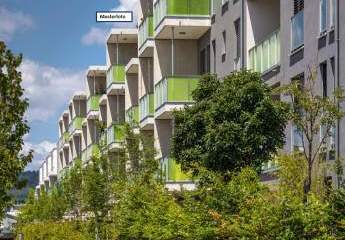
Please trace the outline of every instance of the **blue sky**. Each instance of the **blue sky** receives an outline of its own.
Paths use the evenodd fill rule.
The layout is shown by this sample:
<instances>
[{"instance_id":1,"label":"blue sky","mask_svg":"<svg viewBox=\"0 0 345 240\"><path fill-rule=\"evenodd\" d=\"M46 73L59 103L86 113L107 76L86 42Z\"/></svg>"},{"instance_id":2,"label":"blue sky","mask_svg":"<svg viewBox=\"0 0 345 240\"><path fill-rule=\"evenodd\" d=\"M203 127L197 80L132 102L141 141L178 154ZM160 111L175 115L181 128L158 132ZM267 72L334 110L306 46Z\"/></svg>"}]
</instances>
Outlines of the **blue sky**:
<instances>
[{"instance_id":1,"label":"blue sky","mask_svg":"<svg viewBox=\"0 0 345 240\"><path fill-rule=\"evenodd\" d=\"M37 169L42 159L58 140L57 120L65 108L73 92L85 89L85 71L89 65L98 65L105 64L105 48L104 37L111 27L128 27L120 23L113 25L106 23L96 23L95 18L96 11L109 10L136 10L136 0L48 0L0 0L0 38L16 53L23 53L24 59L21 69L23 76L23 85L30 102L30 107L27 114L31 129L30 133L25 138L25 149L34 149L36 153L33 163L29 164L28 169Z\"/></svg>"}]
</instances>

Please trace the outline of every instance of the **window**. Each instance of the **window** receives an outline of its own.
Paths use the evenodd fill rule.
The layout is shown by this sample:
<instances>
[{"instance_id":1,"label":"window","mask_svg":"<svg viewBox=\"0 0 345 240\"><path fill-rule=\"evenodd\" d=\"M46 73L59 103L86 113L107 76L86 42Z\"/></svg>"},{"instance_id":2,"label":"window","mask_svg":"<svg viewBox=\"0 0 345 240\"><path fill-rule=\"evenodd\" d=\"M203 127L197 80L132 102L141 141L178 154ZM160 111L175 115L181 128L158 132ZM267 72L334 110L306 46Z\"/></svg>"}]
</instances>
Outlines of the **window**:
<instances>
[{"instance_id":1,"label":"window","mask_svg":"<svg viewBox=\"0 0 345 240\"><path fill-rule=\"evenodd\" d=\"M329 0L331 1L330 4L330 27L333 28L334 28L336 19L336 0Z\"/></svg>"},{"instance_id":2,"label":"window","mask_svg":"<svg viewBox=\"0 0 345 240\"><path fill-rule=\"evenodd\" d=\"M301 12L300 12L292 18L292 50L294 50L304 45L304 15L302 10Z\"/></svg>"},{"instance_id":3,"label":"window","mask_svg":"<svg viewBox=\"0 0 345 240\"><path fill-rule=\"evenodd\" d=\"M209 73L210 71L210 45L207 45L206 50L206 73Z\"/></svg>"},{"instance_id":4,"label":"window","mask_svg":"<svg viewBox=\"0 0 345 240\"><path fill-rule=\"evenodd\" d=\"M326 31L327 29L327 0L320 0L320 33L322 33Z\"/></svg>"},{"instance_id":5,"label":"window","mask_svg":"<svg viewBox=\"0 0 345 240\"><path fill-rule=\"evenodd\" d=\"M213 73L216 73L216 40L212 40L212 44L213 58Z\"/></svg>"},{"instance_id":6,"label":"window","mask_svg":"<svg viewBox=\"0 0 345 240\"><path fill-rule=\"evenodd\" d=\"M335 58L333 57L330 58L330 63L332 71L333 76L335 77Z\"/></svg>"},{"instance_id":7,"label":"window","mask_svg":"<svg viewBox=\"0 0 345 240\"><path fill-rule=\"evenodd\" d=\"M241 50L241 32L240 19L241 18L237 19L234 23L236 38L236 57L237 59L240 58Z\"/></svg>"},{"instance_id":8,"label":"window","mask_svg":"<svg viewBox=\"0 0 345 240\"><path fill-rule=\"evenodd\" d=\"M322 82L323 96L323 97L327 97L327 62L325 62L320 64L320 73Z\"/></svg>"},{"instance_id":9,"label":"window","mask_svg":"<svg viewBox=\"0 0 345 240\"><path fill-rule=\"evenodd\" d=\"M222 62L225 62L226 58L226 31L223 31L222 35L223 41L222 57Z\"/></svg>"},{"instance_id":10,"label":"window","mask_svg":"<svg viewBox=\"0 0 345 240\"><path fill-rule=\"evenodd\" d=\"M200 53L200 72L201 74L205 74L206 72L206 53L204 48Z\"/></svg>"}]
</instances>

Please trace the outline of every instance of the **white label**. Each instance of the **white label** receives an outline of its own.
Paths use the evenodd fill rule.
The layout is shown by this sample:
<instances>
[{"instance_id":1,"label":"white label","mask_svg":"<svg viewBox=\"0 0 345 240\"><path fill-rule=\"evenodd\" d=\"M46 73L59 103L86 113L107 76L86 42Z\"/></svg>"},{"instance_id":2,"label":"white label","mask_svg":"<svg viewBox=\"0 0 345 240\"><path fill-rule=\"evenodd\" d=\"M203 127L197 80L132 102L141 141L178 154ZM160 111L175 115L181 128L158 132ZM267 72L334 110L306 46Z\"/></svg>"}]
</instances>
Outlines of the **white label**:
<instances>
[{"instance_id":1,"label":"white label","mask_svg":"<svg viewBox=\"0 0 345 240\"><path fill-rule=\"evenodd\" d=\"M96 21L99 22L132 22L133 20L133 12L129 11L110 11L106 12L96 12Z\"/></svg>"}]
</instances>

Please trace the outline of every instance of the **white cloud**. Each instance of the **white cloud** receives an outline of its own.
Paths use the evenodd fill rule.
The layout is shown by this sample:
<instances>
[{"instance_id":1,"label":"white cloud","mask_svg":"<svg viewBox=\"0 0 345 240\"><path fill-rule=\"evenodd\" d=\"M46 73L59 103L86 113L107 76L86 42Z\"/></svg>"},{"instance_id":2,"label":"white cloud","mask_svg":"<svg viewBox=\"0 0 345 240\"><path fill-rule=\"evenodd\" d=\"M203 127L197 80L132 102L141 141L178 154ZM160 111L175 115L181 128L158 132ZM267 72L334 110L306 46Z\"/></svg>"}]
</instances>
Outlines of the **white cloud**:
<instances>
[{"instance_id":1,"label":"white cloud","mask_svg":"<svg viewBox=\"0 0 345 240\"><path fill-rule=\"evenodd\" d=\"M139 0L122 0L118 1L120 2L119 6L118 6L111 10L116 11L133 11L133 22L131 23L122 23L122 26L121 23L115 23L114 22L113 27L135 27L137 24L138 12L138 8Z\"/></svg>"},{"instance_id":2,"label":"white cloud","mask_svg":"<svg viewBox=\"0 0 345 240\"><path fill-rule=\"evenodd\" d=\"M29 163L25 170L38 170L42 162L50 151L56 146L56 144L46 140L43 141L37 144L34 144L29 142L25 142L24 144L23 151L25 153L29 152L30 150L34 150L34 155L31 163Z\"/></svg>"},{"instance_id":3,"label":"white cloud","mask_svg":"<svg viewBox=\"0 0 345 240\"><path fill-rule=\"evenodd\" d=\"M21 31L32 28L34 25L32 18L30 16L19 11L10 11L4 7L0 6L0 40L10 41L13 36L16 32Z\"/></svg>"},{"instance_id":4,"label":"white cloud","mask_svg":"<svg viewBox=\"0 0 345 240\"><path fill-rule=\"evenodd\" d=\"M109 23L105 25L107 26L103 28L95 27L91 27L89 31L83 36L82 37L81 42L85 45L95 45L93 44L104 45L105 43L105 39L107 34L110 30L112 28L132 28L136 27L137 23L138 15L138 8L139 0L119 0L120 4L116 7L110 10L113 11L133 11L133 22L127 23L120 23L122 22L114 23Z\"/></svg>"},{"instance_id":5,"label":"white cloud","mask_svg":"<svg viewBox=\"0 0 345 240\"><path fill-rule=\"evenodd\" d=\"M104 45L107 32L107 30L96 27L92 27L87 34L84 35L81 40L84 45L91 45L95 44Z\"/></svg>"},{"instance_id":6,"label":"white cloud","mask_svg":"<svg viewBox=\"0 0 345 240\"><path fill-rule=\"evenodd\" d=\"M34 61L26 59L23 62L20 68L23 79L23 87L25 90L25 95L29 100L29 108L26 117L29 121L47 121L51 116L56 116L63 106L66 105L73 93L73 92L83 90L85 89L85 78L84 80L85 71L75 71L68 69L61 69L50 66L40 64Z\"/></svg>"}]
</instances>

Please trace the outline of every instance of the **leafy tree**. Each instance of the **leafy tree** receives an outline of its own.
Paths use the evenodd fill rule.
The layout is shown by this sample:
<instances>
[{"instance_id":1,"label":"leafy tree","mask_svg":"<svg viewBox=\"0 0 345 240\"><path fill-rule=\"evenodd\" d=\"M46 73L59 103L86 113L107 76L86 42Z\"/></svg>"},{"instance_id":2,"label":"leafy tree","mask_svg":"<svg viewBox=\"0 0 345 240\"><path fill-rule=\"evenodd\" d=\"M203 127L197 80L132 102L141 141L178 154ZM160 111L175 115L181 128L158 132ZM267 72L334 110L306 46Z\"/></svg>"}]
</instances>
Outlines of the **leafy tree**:
<instances>
[{"instance_id":1,"label":"leafy tree","mask_svg":"<svg viewBox=\"0 0 345 240\"><path fill-rule=\"evenodd\" d=\"M81 215L82 194L81 190L82 178L82 164L81 160L76 160L78 161L75 161L73 166L70 168L62 179L61 184L62 192L63 190L64 202L67 204L67 208L74 217L79 218Z\"/></svg>"},{"instance_id":2,"label":"leafy tree","mask_svg":"<svg viewBox=\"0 0 345 240\"><path fill-rule=\"evenodd\" d=\"M94 225L96 239L105 239L106 233L102 227L107 219L108 214L110 207L110 199L111 195L110 188L109 176L111 176L110 171L108 160L105 156L100 157L94 156L89 163L83 170L82 198L83 208L84 212L89 214L92 213L91 218L93 227Z\"/></svg>"},{"instance_id":3,"label":"leafy tree","mask_svg":"<svg viewBox=\"0 0 345 240\"><path fill-rule=\"evenodd\" d=\"M0 41L0 126L0 209L0 219L2 218L4 211L9 205L11 199L8 192L15 187L23 187L22 184L18 184L18 177L25 167L32 160L32 152L30 152L26 155L21 153L23 146L23 136L30 131L26 121L23 116L28 106L28 100L23 97L24 91L21 85L22 80L21 73L17 70L22 61L22 55L16 56L8 49L6 47L5 43Z\"/></svg>"},{"instance_id":4,"label":"leafy tree","mask_svg":"<svg viewBox=\"0 0 345 240\"><path fill-rule=\"evenodd\" d=\"M184 170L193 169L196 164L218 172L237 171L246 166L251 166L259 172L263 162L268 161L278 148L282 147L284 142L284 134L287 118L285 105L278 101L273 100L270 88L263 83L259 74L246 71L233 73L221 80L212 75L205 76L201 79L197 88L192 94L195 104L191 107L186 106L183 110L174 112L175 126L173 140L173 155Z\"/></svg>"},{"instance_id":5,"label":"leafy tree","mask_svg":"<svg viewBox=\"0 0 345 240\"><path fill-rule=\"evenodd\" d=\"M303 148L303 153L307 166L307 175L304 182L304 193L308 194L311 189L314 170L315 166L319 165L322 159L320 156L320 152L323 147L327 146L327 139L332 136L332 130L338 120L344 117L345 112L338 107L338 102L343 99L343 91L340 89L336 90L333 95L328 97L319 95L316 90L316 82L317 76L315 71L309 67L309 72L306 79L295 79L291 84L280 88L280 92L288 96L291 103L290 114L290 119L297 128L302 138Z\"/></svg>"}]
</instances>

